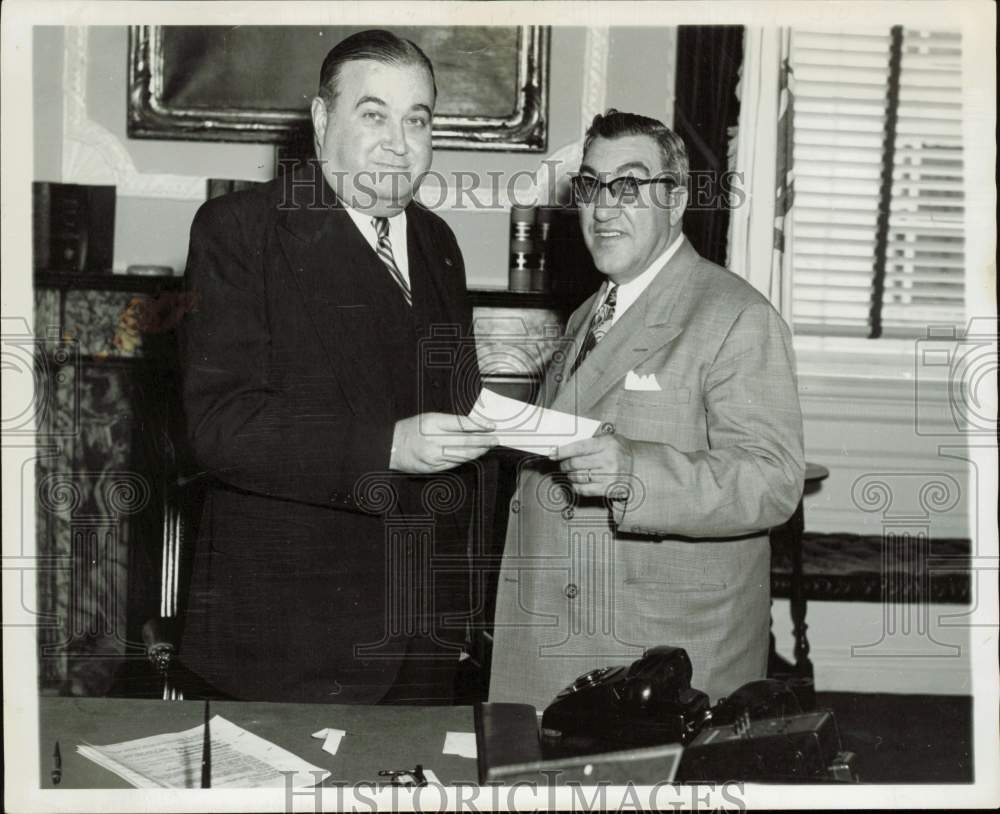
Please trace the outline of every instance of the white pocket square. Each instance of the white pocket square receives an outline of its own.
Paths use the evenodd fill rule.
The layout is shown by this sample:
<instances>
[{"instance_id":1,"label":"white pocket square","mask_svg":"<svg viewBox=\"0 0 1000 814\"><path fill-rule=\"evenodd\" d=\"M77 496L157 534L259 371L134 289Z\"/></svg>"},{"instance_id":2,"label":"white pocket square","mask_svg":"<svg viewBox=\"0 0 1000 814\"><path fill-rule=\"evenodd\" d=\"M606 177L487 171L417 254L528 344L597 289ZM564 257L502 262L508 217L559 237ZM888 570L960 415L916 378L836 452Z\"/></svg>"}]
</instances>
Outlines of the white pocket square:
<instances>
[{"instance_id":1,"label":"white pocket square","mask_svg":"<svg viewBox=\"0 0 1000 814\"><path fill-rule=\"evenodd\" d=\"M629 371L626 376L624 386L626 390L639 391L660 391L661 389L654 373L645 374L636 374L635 371Z\"/></svg>"}]
</instances>

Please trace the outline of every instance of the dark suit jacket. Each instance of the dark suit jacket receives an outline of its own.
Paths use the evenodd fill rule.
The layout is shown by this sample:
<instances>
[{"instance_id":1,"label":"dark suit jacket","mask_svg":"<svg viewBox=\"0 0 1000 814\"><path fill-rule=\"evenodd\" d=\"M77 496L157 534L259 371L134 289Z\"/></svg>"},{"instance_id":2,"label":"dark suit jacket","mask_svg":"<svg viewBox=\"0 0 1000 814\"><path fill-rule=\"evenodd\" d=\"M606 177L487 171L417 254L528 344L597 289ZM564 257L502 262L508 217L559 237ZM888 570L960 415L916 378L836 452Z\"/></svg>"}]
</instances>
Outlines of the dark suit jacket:
<instances>
[{"instance_id":1,"label":"dark suit jacket","mask_svg":"<svg viewBox=\"0 0 1000 814\"><path fill-rule=\"evenodd\" d=\"M387 472L395 421L426 410L467 413L480 388L461 253L450 230L439 217L413 202L408 208L408 246L414 305L410 310L384 268L312 164L283 179L206 202L192 225L186 281L197 305L180 326L185 414L196 460L213 479L200 524L180 656L186 666L222 691L241 698L373 703L393 681L403 652L414 635L424 634L422 646L453 660L464 637L469 506L474 484L466 467L429 478Z\"/></svg>"}]
</instances>

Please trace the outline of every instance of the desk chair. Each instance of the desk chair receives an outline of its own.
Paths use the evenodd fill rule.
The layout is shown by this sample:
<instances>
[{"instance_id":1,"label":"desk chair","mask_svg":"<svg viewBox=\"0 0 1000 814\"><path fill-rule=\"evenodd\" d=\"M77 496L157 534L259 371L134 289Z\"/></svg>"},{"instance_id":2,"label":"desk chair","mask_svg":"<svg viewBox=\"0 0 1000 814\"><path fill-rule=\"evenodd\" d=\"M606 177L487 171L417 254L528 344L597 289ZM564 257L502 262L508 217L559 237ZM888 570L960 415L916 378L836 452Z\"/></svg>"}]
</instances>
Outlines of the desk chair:
<instances>
[{"instance_id":1,"label":"desk chair","mask_svg":"<svg viewBox=\"0 0 1000 814\"><path fill-rule=\"evenodd\" d=\"M159 582L159 614L144 623L142 633L147 659L157 674L163 689L162 696L164 700L184 700L183 670L177 658L177 647L182 621L182 611L190 580L190 560L197 515L200 509L203 487L200 481L175 478L164 489L162 555Z\"/></svg>"},{"instance_id":2,"label":"desk chair","mask_svg":"<svg viewBox=\"0 0 1000 814\"><path fill-rule=\"evenodd\" d=\"M183 700L183 681L177 681L180 670L177 654L177 645L180 632L182 599L186 597L189 580L191 548L194 538L194 528L201 502L202 486L180 475L175 448L165 467L173 473L166 477L163 492L162 556L159 583L159 614L143 623L142 634L147 658L162 682L164 700ZM206 198L211 199L227 193L256 187L260 182L226 179L207 179Z\"/></svg>"}]
</instances>

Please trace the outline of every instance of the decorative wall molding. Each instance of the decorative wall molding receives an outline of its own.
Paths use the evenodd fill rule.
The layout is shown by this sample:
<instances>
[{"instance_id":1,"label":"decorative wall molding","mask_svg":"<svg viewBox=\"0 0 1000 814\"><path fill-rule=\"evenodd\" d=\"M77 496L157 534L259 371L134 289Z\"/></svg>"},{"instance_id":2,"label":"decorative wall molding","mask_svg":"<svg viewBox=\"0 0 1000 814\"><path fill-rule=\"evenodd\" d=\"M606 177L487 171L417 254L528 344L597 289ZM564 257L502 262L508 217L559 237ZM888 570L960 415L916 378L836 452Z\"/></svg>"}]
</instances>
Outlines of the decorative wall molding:
<instances>
[{"instance_id":1,"label":"decorative wall molding","mask_svg":"<svg viewBox=\"0 0 1000 814\"><path fill-rule=\"evenodd\" d=\"M206 178L172 174L147 174L139 171L125 145L115 134L89 118L87 106L88 48L88 26L67 26L64 40L62 181L69 183L98 184L114 184L119 196L189 200L205 199Z\"/></svg>"},{"instance_id":2,"label":"decorative wall molding","mask_svg":"<svg viewBox=\"0 0 1000 814\"><path fill-rule=\"evenodd\" d=\"M584 62L584 83L582 95L580 132L583 133L597 114L603 112L606 108L607 83L610 37L610 29L606 27L591 27L587 29Z\"/></svg>"},{"instance_id":3,"label":"decorative wall molding","mask_svg":"<svg viewBox=\"0 0 1000 814\"><path fill-rule=\"evenodd\" d=\"M670 67L672 81L665 83L667 94L662 120L668 127L673 128L674 124L674 112L676 96L677 35L677 27L671 27L666 34L663 55L663 64Z\"/></svg>"}]
</instances>

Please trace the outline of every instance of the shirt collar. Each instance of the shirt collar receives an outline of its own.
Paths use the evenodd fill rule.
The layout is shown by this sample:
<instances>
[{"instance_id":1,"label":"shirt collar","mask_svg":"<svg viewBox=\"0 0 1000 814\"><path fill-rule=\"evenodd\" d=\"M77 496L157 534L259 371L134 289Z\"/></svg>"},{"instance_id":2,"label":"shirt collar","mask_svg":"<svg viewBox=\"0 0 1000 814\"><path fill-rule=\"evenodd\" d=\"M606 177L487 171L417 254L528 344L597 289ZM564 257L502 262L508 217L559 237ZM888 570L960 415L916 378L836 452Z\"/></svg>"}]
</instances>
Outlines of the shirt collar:
<instances>
[{"instance_id":1,"label":"shirt collar","mask_svg":"<svg viewBox=\"0 0 1000 814\"><path fill-rule=\"evenodd\" d=\"M352 208L341 202L345 210L361 233L371 245L376 244L377 238L373 221L375 216ZM399 245L399 239L405 239L407 222L405 208L396 215L387 218L389 225L389 237L394 247Z\"/></svg>"},{"instance_id":2,"label":"shirt collar","mask_svg":"<svg viewBox=\"0 0 1000 814\"><path fill-rule=\"evenodd\" d=\"M617 289L615 312L612 321L612 325L632 305L652 282L660 271L674 255L680 247L683 241L683 236L681 232L675 239L661 254L657 256L641 274L626 283L618 284ZM611 282L605 288L601 303L605 299L610 288Z\"/></svg>"}]
</instances>

